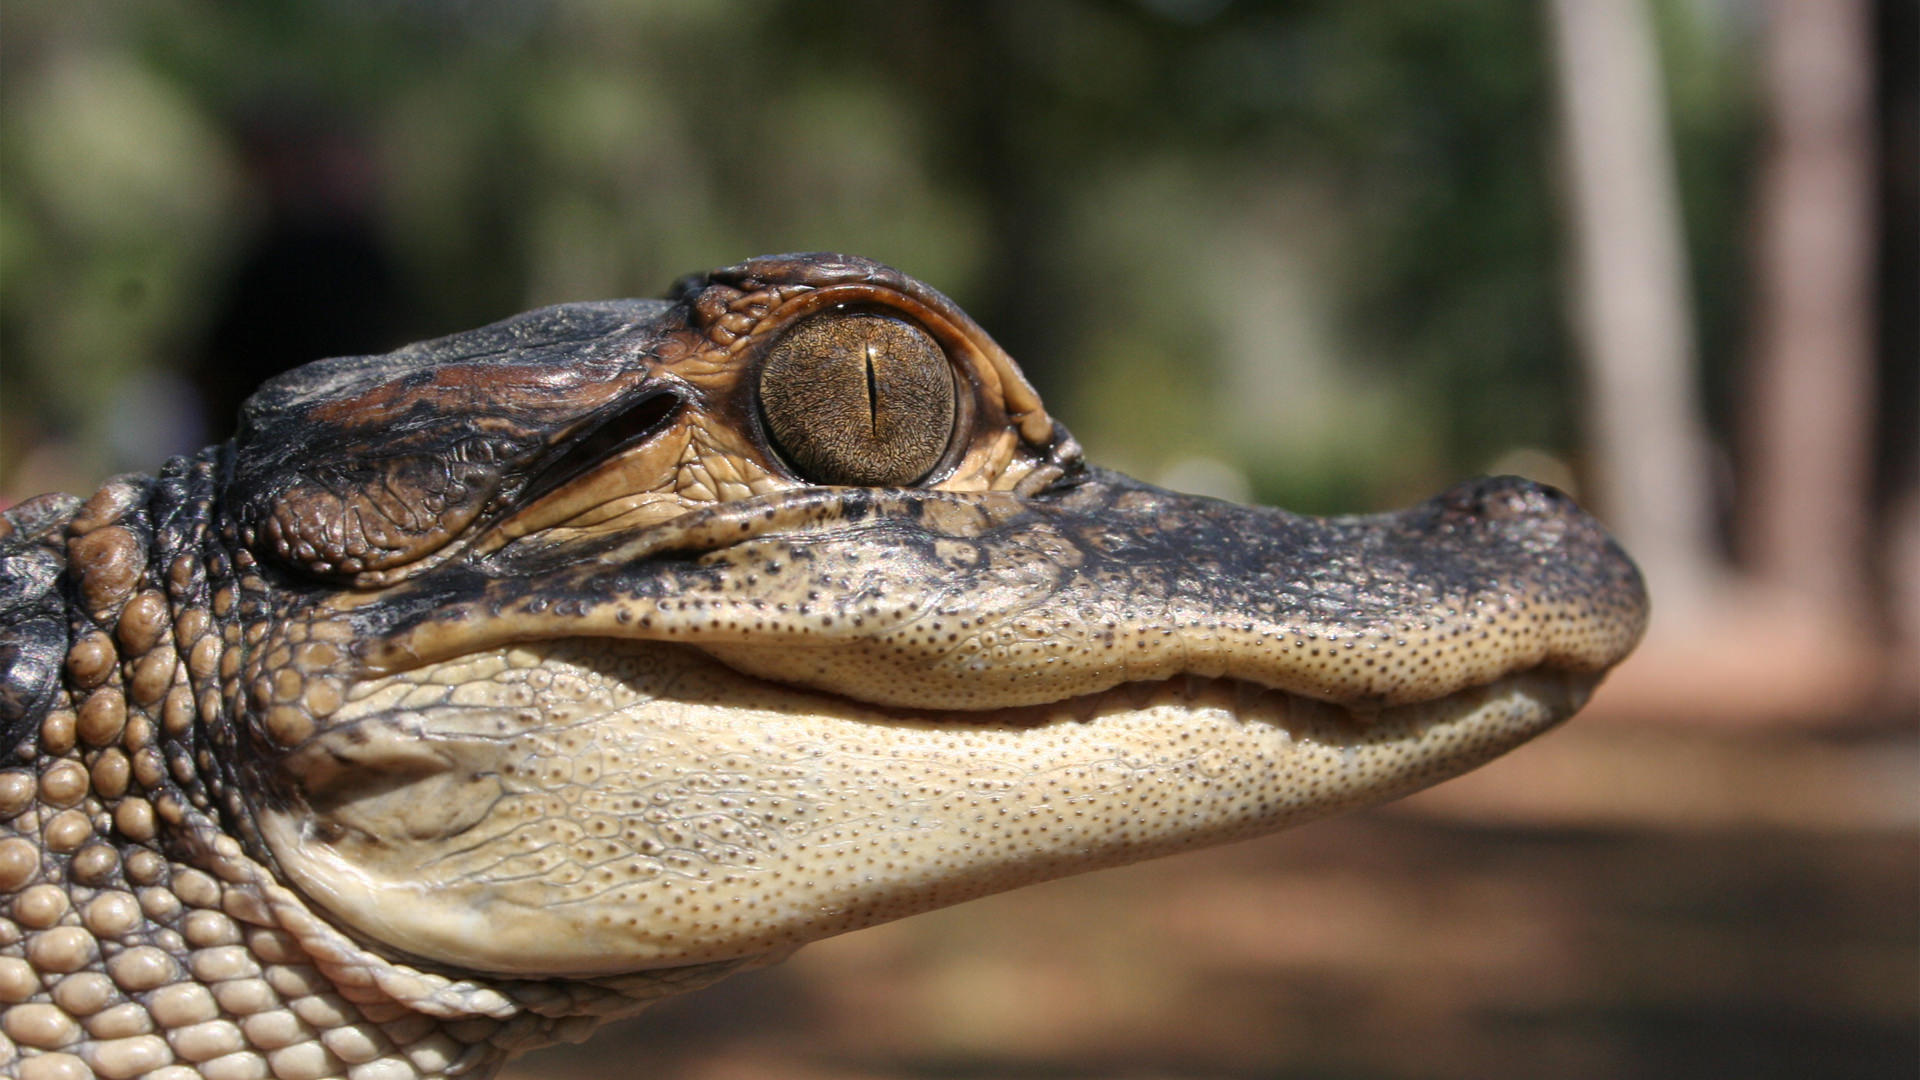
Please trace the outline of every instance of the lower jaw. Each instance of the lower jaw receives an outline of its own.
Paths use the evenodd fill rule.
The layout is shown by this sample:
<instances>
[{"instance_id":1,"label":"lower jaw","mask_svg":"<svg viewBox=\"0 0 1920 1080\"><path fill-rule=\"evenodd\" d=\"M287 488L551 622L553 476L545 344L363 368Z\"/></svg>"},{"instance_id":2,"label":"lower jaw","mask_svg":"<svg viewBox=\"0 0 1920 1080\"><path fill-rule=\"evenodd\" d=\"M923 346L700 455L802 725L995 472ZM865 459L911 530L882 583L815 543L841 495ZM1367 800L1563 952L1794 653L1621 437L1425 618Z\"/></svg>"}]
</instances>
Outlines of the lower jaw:
<instances>
[{"instance_id":1,"label":"lower jaw","mask_svg":"<svg viewBox=\"0 0 1920 1080\"><path fill-rule=\"evenodd\" d=\"M299 787L301 760L338 762L370 746L424 747L451 765L429 778L316 800L312 818L274 813L275 854L306 891L369 937L442 964L497 974L588 977L749 957L1040 880L1253 835L1406 794L1477 766L1561 721L1583 703L1594 678L1549 671L1518 674L1432 702L1363 713L1227 679L1180 677L997 714L884 709L746 678L687 648L593 639L514 647L364 684L312 746L285 759ZM420 812L450 805L449 783L486 785L486 813L433 830ZM490 705L469 691L479 683L500 691Z\"/></svg>"}]
</instances>

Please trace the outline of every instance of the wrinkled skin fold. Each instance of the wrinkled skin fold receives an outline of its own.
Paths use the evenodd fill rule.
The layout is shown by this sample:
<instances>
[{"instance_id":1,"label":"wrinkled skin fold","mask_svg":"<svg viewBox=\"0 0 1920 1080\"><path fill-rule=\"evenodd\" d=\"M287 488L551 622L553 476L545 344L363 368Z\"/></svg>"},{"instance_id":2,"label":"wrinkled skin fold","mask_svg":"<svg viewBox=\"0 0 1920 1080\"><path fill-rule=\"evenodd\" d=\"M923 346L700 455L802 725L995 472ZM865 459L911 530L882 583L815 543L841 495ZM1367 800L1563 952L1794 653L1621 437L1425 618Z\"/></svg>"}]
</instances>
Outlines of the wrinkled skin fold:
<instances>
[{"instance_id":1,"label":"wrinkled skin fold","mask_svg":"<svg viewBox=\"0 0 1920 1080\"><path fill-rule=\"evenodd\" d=\"M1474 767L1565 719L1640 637L1647 601L1637 570L1599 526L1557 491L1514 478L1477 479L1400 514L1317 519L1168 492L1089 465L1001 349L944 296L894 270L846 255L773 256L681 280L666 300L564 305L381 356L325 360L272 381L248 404L238 439L148 477L118 478L86 504L49 497L9 511L0 538L0 721L22 767L0 775L0 869L19 925L71 910L82 935L39 950L70 972L43 976L26 937L1 946L0 992L28 1006L10 1058L123 1063L144 1054L290 1055L315 1077L375 1064L397 1076L489 1070L508 1054L830 935L1029 882L1245 836L1394 797ZM100 993L134 994L111 957L145 947L175 986L207 986L215 1012L140 1006L158 1031L232 1021L200 1041L98 1033L54 996L67 975L101 971ZM315 986L332 986L339 1006L266 1022ZM88 920L107 895L140 896L146 915ZM232 952L197 962L193 934Z\"/></svg>"}]
</instances>

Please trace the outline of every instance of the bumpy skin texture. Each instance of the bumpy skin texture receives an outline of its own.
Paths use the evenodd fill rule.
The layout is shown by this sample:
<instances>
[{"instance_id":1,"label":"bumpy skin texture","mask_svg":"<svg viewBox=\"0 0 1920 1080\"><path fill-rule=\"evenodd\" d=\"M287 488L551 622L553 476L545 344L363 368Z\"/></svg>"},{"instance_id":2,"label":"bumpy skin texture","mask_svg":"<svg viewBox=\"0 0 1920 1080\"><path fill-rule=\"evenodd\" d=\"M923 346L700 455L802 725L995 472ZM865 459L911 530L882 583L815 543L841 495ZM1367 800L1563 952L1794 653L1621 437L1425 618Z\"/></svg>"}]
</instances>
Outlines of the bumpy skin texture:
<instances>
[{"instance_id":1,"label":"bumpy skin texture","mask_svg":"<svg viewBox=\"0 0 1920 1080\"><path fill-rule=\"evenodd\" d=\"M1048 877L1243 836L1404 793L1472 767L1565 718L1639 638L1647 604L1637 572L1598 527L1558 492L1511 478L1473 481L1404 514L1319 520L1176 495L1086 465L1005 354L943 296L895 271L855 257L812 255L764 258L681 281L667 300L567 305L382 356L325 360L270 382L247 406L238 439L79 499L46 495L5 512L0 552L0 1073L24 1077L381 1077L487 1075L506 1057L832 934Z\"/></svg>"}]
</instances>

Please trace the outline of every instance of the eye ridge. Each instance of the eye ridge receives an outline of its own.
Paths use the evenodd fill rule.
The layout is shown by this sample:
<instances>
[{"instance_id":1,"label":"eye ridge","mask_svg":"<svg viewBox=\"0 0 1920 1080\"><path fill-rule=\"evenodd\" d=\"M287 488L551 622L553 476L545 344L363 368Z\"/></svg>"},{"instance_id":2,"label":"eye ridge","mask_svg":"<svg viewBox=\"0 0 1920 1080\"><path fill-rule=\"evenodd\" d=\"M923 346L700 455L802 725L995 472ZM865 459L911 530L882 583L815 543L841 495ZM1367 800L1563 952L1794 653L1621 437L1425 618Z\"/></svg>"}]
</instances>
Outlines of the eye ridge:
<instances>
[{"instance_id":1,"label":"eye ridge","mask_svg":"<svg viewBox=\"0 0 1920 1080\"><path fill-rule=\"evenodd\" d=\"M952 360L925 329L909 321L876 312L832 312L801 322L772 344L762 359L757 384L763 431L776 454L802 479L828 485L905 486L922 479L938 464L953 441L958 422L957 385Z\"/></svg>"}]
</instances>

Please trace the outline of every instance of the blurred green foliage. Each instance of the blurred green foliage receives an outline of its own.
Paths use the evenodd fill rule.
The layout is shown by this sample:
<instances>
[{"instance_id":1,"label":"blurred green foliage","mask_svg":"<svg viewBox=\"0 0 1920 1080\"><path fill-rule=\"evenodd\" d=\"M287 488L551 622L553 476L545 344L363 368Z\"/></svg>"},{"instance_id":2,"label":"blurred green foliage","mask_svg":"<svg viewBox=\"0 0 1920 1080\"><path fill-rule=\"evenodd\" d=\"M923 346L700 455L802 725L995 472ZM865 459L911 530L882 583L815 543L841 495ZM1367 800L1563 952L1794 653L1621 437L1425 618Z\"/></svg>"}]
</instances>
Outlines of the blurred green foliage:
<instances>
[{"instance_id":1,"label":"blurred green foliage","mask_svg":"<svg viewBox=\"0 0 1920 1080\"><path fill-rule=\"evenodd\" d=\"M1353 508L1407 497L1526 447L1578 463L1579 389L1565 314L1549 62L1539 7L1523 0L1369 3L1196 0L988 0L978 3L524 3L513 0L216 4L168 0L145 4L6 4L0 12L0 491L16 498L47 474L73 487L178 448L191 424L152 433L153 375L200 364L247 252L282 198L246 141L260 125L346 146L342 181L397 264L405 314L366 350L479 324L537 304L614 295L658 295L676 275L771 251L835 248L887 260L953 294L1019 358L1095 456L1148 477L1244 476L1256 496L1309 509ZM1729 6L1678 0L1659 5L1707 357L1718 364L1736 348L1752 109L1746 73L1750 30ZM301 297L323 314L340 300L323 280Z\"/></svg>"}]
</instances>

